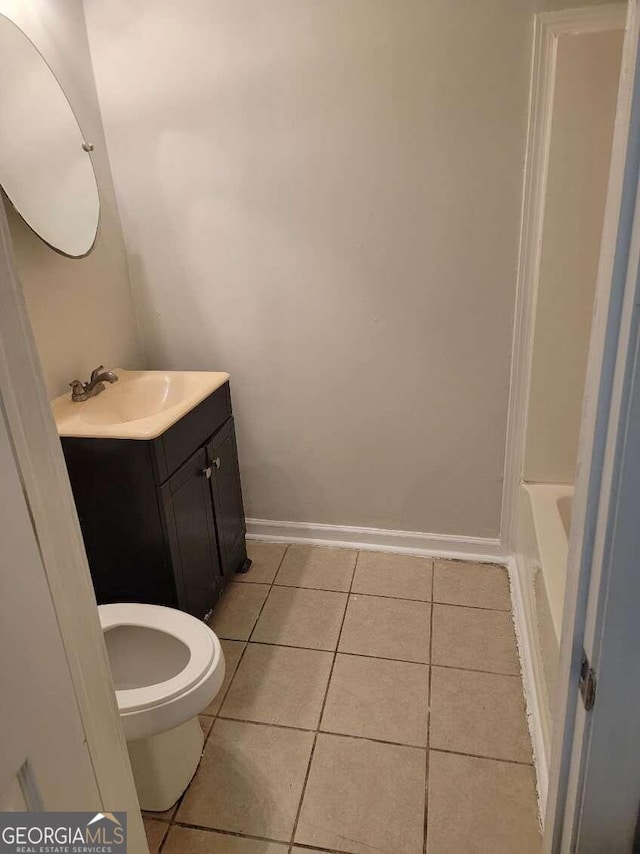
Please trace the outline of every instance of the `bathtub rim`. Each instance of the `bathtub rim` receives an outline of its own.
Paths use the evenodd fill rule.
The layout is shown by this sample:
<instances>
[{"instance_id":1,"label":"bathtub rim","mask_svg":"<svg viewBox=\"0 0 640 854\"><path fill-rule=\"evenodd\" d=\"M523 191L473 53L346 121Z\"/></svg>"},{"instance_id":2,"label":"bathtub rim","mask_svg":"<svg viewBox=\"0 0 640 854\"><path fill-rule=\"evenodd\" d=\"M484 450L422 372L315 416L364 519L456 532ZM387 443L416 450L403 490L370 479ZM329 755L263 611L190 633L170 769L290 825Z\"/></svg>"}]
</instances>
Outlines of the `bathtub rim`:
<instances>
[{"instance_id":1,"label":"bathtub rim","mask_svg":"<svg viewBox=\"0 0 640 854\"><path fill-rule=\"evenodd\" d=\"M574 484L523 483L522 487L529 497L541 567L554 628L559 645L561 637L566 582L569 541L557 503L560 498L574 497Z\"/></svg>"}]
</instances>

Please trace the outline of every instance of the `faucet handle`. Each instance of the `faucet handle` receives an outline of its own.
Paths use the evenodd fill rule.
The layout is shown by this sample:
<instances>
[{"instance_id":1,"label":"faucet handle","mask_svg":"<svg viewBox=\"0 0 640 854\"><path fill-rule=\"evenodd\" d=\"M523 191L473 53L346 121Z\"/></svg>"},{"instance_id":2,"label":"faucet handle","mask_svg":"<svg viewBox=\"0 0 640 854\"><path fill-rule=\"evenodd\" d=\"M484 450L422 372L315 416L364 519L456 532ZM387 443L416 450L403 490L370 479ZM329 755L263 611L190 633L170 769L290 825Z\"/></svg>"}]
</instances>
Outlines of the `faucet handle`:
<instances>
[{"instance_id":1,"label":"faucet handle","mask_svg":"<svg viewBox=\"0 0 640 854\"><path fill-rule=\"evenodd\" d=\"M100 373L104 371L104 365L100 365L94 369L91 374L90 381L90 382L94 383L96 379Z\"/></svg>"},{"instance_id":2,"label":"faucet handle","mask_svg":"<svg viewBox=\"0 0 640 854\"><path fill-rule=\"evenodd\" d=\"M72 393L71 398L73 402L81 401L86 399L86 387L84 383L77 379L75 379L69 383L69 384L72 389Z\"/></svg>"}]
</instances>

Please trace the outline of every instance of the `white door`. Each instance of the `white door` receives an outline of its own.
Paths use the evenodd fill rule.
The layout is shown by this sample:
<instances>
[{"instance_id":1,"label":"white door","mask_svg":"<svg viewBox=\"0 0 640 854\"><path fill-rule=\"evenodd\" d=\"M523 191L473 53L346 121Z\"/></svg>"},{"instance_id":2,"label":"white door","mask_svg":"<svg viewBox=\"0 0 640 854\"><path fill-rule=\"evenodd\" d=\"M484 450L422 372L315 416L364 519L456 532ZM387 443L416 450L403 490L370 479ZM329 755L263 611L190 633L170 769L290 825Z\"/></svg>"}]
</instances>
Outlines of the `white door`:
<instances>
[{"instance_id":1,"label":"white door","mask_svg":"<svg viewBox=\"0 0 640 854\"><path fill-rule=\"evenodd\" d=\"M598 510L593 542L593 555L582 645L594 677L595 697L591 710L578 697L575 708L573 746L569 771L570 791L567 820L573 818L572 838L565 834L566 845L580 854L628 854L640 850L640 655L640 294L640 54L635 57L634 105L632 111L622 210L627 206L627 217L622 215L618 239L618 257L626 262L619 273L621 298L617 335L611 345L617 344L609 396L611 401L607 424L602 427L604 450L601 482L593 497L598 499Z\"/></svg>"},{"instance_id":2,"label":"white door","mask_svg":"<svg viewBox=\"0 0 640 854\"><path fill-rule=\"evenodd\" d=\"M615 425L611 451L611 490L603 509L601 532L603 546L600 571L593 575L588 604L584 648L596 680L593 710L588 714L578 705L578 713L583 720L576 730L583 744L573 763L577 771L581 771L582 780L578 793L577 824L574 833L578 854L630 854L640 848L640 654L640 288L636 256L633 273L635 297L632 311L630 345L624 372L620 415Z\"/></svg>"},{"instance_id":3,"label":"white door","mask_svg":"<svg viewBox=\"0 0 640 854\"><path fill-rule=\"evenodd\" d=\"M128 850L135 854L148 851L132 774L108 667L107 657L77 518L59 440L45 390L40 365L21 289L15 273L6 218L0 199L0 809L127 811Z\"/></svg>"},{"instance_id":4,"label":"white door","mask_svg":"<svg viewBox=\"0 0 640 854\"><path fill-rule=\"evenodd\" d=\"M0 806L0 810L59 810L82 811L100 807L100 798L61 637L41 557L17 470L0 400Z\"/></svg>"}]
</instances>

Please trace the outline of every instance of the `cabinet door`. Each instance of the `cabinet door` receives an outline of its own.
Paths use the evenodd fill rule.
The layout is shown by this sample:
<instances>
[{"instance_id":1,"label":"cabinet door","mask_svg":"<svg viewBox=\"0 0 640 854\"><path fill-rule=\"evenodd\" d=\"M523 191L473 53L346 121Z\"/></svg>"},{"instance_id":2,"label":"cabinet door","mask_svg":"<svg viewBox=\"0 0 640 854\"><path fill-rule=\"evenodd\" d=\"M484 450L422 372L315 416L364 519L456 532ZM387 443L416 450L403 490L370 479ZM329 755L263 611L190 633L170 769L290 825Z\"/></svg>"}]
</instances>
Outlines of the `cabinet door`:
<instances>
[{"instance_id":1,"label":"cabinet door","mask_svg":"<svg viewBox=\"0 0 640 854\"><path fill-rule=\"evenodd\" d=\"M233 416L231 417L212 439L207 446L208 462L212 469L211 486L223 575L228 576L243 568L247 558L245 537L246 529Z\"/></svg>"},{"instance_id":2,"label":"cabinet door","mask_svg":"<svg viewBox=\"0 0 640 854\"><path fill-rule=\"evenodd\" d=\"M202 619L215 604L220 591L222 581L209 483L210 471L205 450L201 448L162 486L158 488L161 497L167 534L178 594L179 608Z\"/></svg>"}]
</instances>

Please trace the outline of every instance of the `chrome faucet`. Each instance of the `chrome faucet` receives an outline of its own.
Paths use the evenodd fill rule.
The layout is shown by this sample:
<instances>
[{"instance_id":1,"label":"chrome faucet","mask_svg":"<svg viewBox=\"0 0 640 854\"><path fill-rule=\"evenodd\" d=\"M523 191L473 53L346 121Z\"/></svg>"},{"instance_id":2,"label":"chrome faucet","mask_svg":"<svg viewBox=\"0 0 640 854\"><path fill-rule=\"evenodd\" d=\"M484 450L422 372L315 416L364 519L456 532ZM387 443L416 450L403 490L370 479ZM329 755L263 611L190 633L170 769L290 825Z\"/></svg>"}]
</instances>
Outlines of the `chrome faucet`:
<instances>
[{"instance_id":1,"label":"chrome faucet","mask_svg":"<svg viewBox=\"0 0 640 854\"><path fill-rule=\"evenodd\" d=\"M70 384L72 391L71 398L73 402L81 402L98 395L105 389L104 382L115 383L118 379L117 375L112 371L105 371L104 366L102 364L92 371L89 382L83 383L77 379L73 380Z\"/></svg>"}]
</instances>

